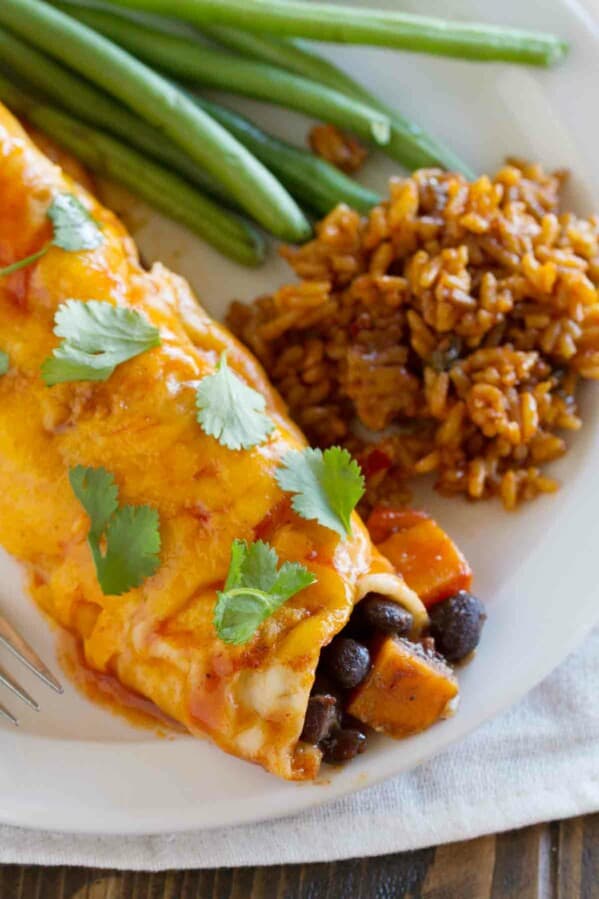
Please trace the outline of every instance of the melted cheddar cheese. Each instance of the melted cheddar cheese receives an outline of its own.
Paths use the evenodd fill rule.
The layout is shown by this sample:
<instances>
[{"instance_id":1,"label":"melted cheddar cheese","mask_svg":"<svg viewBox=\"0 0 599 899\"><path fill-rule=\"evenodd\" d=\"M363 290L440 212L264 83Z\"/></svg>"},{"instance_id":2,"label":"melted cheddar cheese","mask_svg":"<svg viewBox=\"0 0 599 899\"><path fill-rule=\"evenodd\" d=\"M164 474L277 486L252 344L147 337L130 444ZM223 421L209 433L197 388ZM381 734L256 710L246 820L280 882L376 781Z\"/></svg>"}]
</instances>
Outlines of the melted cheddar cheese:
<instances>
[{"instance_id":1,"label":"melted cheddar cheese","mask_svg":"<svg viewBox=\"0 0 599 899\"><path fill-rule=\"evenodd\" d=\"M104 243L93 251L72 254L54 247L36 264L0 280L0 347L10 355L11 369L0 381L0 543L28 567L33 596L48 614L78 639L89 668L116 676L122 684L146 697L193 733L207 733L223 750L256 762L287 779L314 777L320 762L319 750L298 743L320 649L344 626L356 601L373 587L422 612L418 599L375 550L360 519L353 515L353 536L345 541L316 523L297 518L273 476L283 453L305 443L254 357L200 308L185 281L157 264L148 272L141 269L134 244L119 221L36 148L10 114L0 107L0 267L38 250L51 237L46 211L55 193L66 190L76 194L103 228ZM100 589L86 539L90 522L68 484L68 470L77 464L105 467L116 478L122 502L151 505L159 511L162 537L161 564L156 574L123 596L105 596ZM104 383L66 383L48 389L40 378L40 365L58 343L52 329L55 310L67 298L102 300L141 311L161 331L162 345L124 364ZM253 540L259 537L272 543L281 560L299 561L313 572L318 582L286 602L243 647L223 644L211 624L216 595L227 574L233 538ZM195 391L201 378L213 372L222 350L227 350L229 364L246 382L263 394L276 429L265 444L247 451L232 452L204 433L196 421Z\"/></svg>"}]
</instances>

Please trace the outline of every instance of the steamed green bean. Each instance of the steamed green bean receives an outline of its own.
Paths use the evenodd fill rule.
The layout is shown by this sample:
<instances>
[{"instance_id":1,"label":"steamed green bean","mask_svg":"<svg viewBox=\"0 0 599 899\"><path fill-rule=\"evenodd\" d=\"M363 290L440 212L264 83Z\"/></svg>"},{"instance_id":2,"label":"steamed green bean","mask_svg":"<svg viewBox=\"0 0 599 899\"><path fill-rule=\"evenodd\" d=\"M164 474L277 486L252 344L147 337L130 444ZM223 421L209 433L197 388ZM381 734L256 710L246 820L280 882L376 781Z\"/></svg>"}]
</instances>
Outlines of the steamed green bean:
<instances>
[{"instance_id":1,"label":"steamed green bean","mask_svg":"<svg viewBox=\"0 0 599 899\"><path fill-rule=\"evenodd\" d=\"M483 61L499 60L545 66L558 62L567 53L567 43L554 35L479 23L459 22L395 11L370 9L301 0L231 0L108 0L113 4L131 10L144 11L182 19L197 25L225 25L256 33L266 33L340 43L368 44Z\"/></svg>"},{"instance_id":2,"label":"steamed green bean","mask_svg":"<svg viewBox=\"0 0 599 899\"><path fill-rule=\"evenodd\" d=\"M0 27L0 59L29 86L77 117L100 129L108 131L147 154L196 184L211 195L227 201L229 196L216 180L189 158L190 157L161 133L109 96L5 29Z\"/></svg>"},{"instance_id":3,"label":"steamed green bean","mask_svg":"<svg viewBox=\"0 0 599 899\"><path fill-rule=\"evenodd\" d=\"M218 104L199 98L195 98L198 103L269 167L286 186L299 202L321 215L325 215L340 203L345 203L361 212L366 213L381 200L380 196L364 187L312 153L293 146L266 133L244 117Z\"/></svg>"},{"instance_id":4,"label":"steamed green bean","mask_svg":"<svg viewBox=\"0 0 599 899\"><path fill-rule=\"evenodd\" d=\"M71 15L127 49L147 63L168 74L187 81L263 100L296 110L355 132L364 138L382 144L388 143L389 135L389 121L386 115L361 101L283 69L237 56L209 47L199 46L193 38L168 33L124 17L94 9L73 6L67 7Z\"/></svg>"},{"instance_id":5,"label":"steamed green bean","mask_svg":"<svg viewBox=\"0 0 599 899\"><path fill-rule=\"evenodd\" d=\"M256 266L263 260L264 248L259 234L251 226L224 210L181 179L110 136L74 119L65 113L41 102L21 90L0 73L0 99L17 114L21 115L83 161L91 170L119 182L163 213L185 225L227 256L245 265Z\"/></svg>"},{"instance_id":6,"label":"steamed green bean","mask_svg":"<svg viewBox=\"0 0 599 899\"><path fill-rule=\"evenodd\" d=\"M3 0L0 4L0 23L81 73L119 99L163 132L219 181L248 213L273 234L287 240L298 241L306 239L311 232L310 225L294 200L269 171L225 130L194 104L176 87L122 49L64 13L36 0Z\"/></svg>"},{"instance_id":7,"label":"steamed green bean","mask_svg":"<svg viewBox=\"0 0 599 899\"><path fill-rule=\"evenodd\" d=\"M409 170L422 167L440 166L448 170L458 171L470 178L476 177L473 170L447 146L426 133L424 129L381 101L341 69L306 46L301 41L251 33L217 26L203 26L202 33L232 50L255 59L284 67L314 81L319 82L363 101L387 114L391 124L390 141L382 150Z\"/></svg>"}]
</instances>

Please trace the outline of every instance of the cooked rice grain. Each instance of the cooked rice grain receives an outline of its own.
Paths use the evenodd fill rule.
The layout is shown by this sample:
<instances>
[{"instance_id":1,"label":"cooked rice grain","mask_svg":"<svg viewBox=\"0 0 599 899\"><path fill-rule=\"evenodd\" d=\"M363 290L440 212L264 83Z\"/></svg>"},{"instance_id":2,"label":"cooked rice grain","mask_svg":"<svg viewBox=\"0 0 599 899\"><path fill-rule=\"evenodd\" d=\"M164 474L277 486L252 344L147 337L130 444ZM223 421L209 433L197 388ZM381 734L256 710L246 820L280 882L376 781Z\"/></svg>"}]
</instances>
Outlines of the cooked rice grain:
<instances>
[{"instance_id":1,"label":"cooked rice grain","mask_svg":"<svg viewBox=\"0 0 599 899\"><path fill-rule=\"evenodd\" d=\"M352 174L361 168L368 156L368 151L354 136L347 133L330 124L319 124L312 127L308 135L308 143L313 152L347 174Z\"/></svg>"},{"instance_id":2,"label":"cooked rice grain","mask_svg":"<svg viewBox=\"0 0 599 899\"><path fill-rule=\"evenodd\" d=\"M558 486L540 468L563 454L567 447L561 433L581 427L575 396L579 378L599 379L599 217L584 219L557 210L564 173L546 174L540 166L514 161L502 168L492 180L485 175L471 184L459 175L429 168L390 182L390 199L363 218L347 207L339 206L318 225L316 239L300 248L284 247L281 251L301 280L247 306L234 302L228 324L257 354L312 442L322 446L341 442L359 457L368 482L365 509L377 501L400 502L408 498L407 480L415 475L435 472L437 489L445 495L464 494L473 500L499 495L507 509ZM357 423L372 432L385 432L366 436Z\"/></svg>"}]
</instances>

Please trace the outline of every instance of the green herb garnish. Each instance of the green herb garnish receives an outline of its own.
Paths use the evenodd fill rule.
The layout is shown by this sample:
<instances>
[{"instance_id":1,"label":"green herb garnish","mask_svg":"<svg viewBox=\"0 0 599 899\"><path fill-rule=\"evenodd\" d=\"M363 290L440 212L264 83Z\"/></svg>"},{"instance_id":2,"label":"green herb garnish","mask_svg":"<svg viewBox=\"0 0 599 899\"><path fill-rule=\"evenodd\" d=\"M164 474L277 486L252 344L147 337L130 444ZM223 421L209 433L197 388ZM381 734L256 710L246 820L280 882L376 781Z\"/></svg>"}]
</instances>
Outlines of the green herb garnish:
<instances>
[{"instance_id":1,"label":"green herb garnish","mask_svg":"<svg viewBox=\"0 0 599 899\"><path fill-rule=\"evenodd\" d=\"M225 643L238 644L247 642L254 634L263 621L269 617L287 600L316 581L315 576L300 563L284 562L277 571L278 557L276 551L267 543L259 541L249 544L245 541L235 540L232 545L230 566L224 589L217 592L218 597L214 612L214 625L220 639Z\"/></svg>"},{"instance_id":2,"label":"green herb garnish","mask_svg":"<svg viewBox=\"0 0 599 899\"><path fill-rule=\"evenodd\" d=\"M71 299L60 305L55 316L55 335L64 339L42 366L42 377L48 386L70 381L104 381L112 374L116 366L160 344L160 331L148 322L140 313L132 309L114 306L108 302L92 300L86 302Z\"/></svg>"},{"instance_id":3,"label":"green herb garnish","mask_svg":"<svg viewBox=\"0 0 599 899\"><path fill-rule=\"evenodd\" d=\"M119 507L118 490L112 474L103 468L88 468L78 466L69 470L69 479L72 489L91 519L88 541L92 554L100 587L105 595L120 595L138 586L158 569L160 562L158 555L161 544L158 513L153 507L124 505Z\"/></svg>"},{"instance_id":4,"label":"green herb garnish","mask_svg":"<svg viewBox=\"0 0 599 899\"><path fill-rule=\"evenodd\" d=\"M7 353L0 350L0 376L4 375L8 372L10 365L9 357Z\"/></svg>"},{"instance_id":5,"label":"green herb garnish","mask_svg":"<svg viewBox=\"0 0 599 899\"><path fill-rule=\"evenodd\" d=\"M291 451L284 457L282 465L277 471L276 479L281 489L295 494L292 500L292 507L297 514L306 519L314 519L324 526L336 532L343 538L351 533L351 514L364 493L365 483L360 467L347 450L335 446L323 451L309 448L303 451Z\"/></svg>"},{"instance_id":6,"label":"green herb garnish","mask_svg":"<svg viewBox=\"0 0 599 899\"><path fill-rule=\"evenodd\" d=\"M47 211L47 215L53 226L53 238L38 251L0 270L0 277L11 274L29 265L43 257L53 245L66 251L73 252L95 249L101 244L104 239L100 227L80 201L74 195L67 193L59 193L54 198Z\"/></svg>"},{"instance_id":7,"label":"green herb garnish","mask_svg":"<svg viewBox=\"0 0 599 899\"><path fill-rule=\"evenodd\" d=\"M215 373L204 378L197 388L196 403L198 411L197 418L205 433L216 438L221 444L232 450L247 449L264 442L274 428L274 423L263 413L267 403L261 394L246 384L229 367L224 352L220 359Z\"/></svg>"}]
</instances>

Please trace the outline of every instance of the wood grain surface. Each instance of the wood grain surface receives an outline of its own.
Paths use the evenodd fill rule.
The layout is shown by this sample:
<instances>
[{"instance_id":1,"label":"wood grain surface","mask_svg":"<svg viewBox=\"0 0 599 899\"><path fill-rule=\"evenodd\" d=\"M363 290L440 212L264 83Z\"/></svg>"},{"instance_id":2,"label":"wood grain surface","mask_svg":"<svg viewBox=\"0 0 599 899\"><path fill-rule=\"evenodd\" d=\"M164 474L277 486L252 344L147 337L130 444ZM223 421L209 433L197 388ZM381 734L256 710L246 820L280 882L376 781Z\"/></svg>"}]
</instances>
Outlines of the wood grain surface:
<instances>
[{"instance_id":1,"label":"wood grain surface","mask_svg":"<svg viewBox=\"0 0 599 899\"><path fill-rule=\"evenodd\" d=\"M366 859L355 859L336 863L177 872L173 871L151 874L62 867L56 868L0 866L0 899L599 899L599 818L598 814L430 849Z\"/></svg>"}]
</instances>

